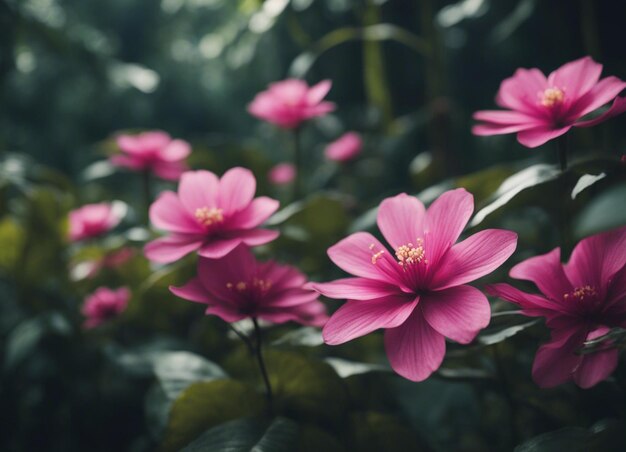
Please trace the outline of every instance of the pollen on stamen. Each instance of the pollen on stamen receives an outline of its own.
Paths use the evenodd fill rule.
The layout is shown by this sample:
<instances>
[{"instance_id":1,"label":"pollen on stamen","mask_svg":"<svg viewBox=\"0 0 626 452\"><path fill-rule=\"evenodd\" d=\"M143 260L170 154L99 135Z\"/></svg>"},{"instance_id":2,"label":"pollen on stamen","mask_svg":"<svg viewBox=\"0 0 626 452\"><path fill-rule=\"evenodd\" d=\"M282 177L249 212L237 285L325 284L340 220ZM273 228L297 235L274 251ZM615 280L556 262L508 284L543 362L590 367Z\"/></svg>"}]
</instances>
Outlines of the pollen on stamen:
<instances>
[{"instance_id":1,"label":"pollen on stamen","mask_svg":"<svg viewBox=\"0 0 626 452\"><path fill-rule=\"evenodd\" d=\"M555 105L560 104L564 101L565 95L564 90L554 87L547 89L540 93L540 100L542 105L549 108Z\"/></svg>"},{"instance_id":2,"label":"pollen on stamen","mask_svg":"<svg viewBox=\"0 0 626 452\"><path fill-rule=\"evenodd\" d=\"M373 253L371 258L371 262L374 266L381 257L384 254L385 250L379 250L378 252L374 252L375 244L373 243L369 245L369 248Z\"/></svg>"},{"instance_id":3,"label":"pollen on stamen","mask_svg":"<svg viewBox=\"0 0 626 452\"><path fill-rule=\"evenodd\" d=\"M197 208L194 215L197 221L202 225L207 227L223 222L224 218L222 209L214 207L210 208L206 207L200 207L202 208Z\"/></svg>"},{"instance_id":4,"label":"pollen on stamen","mask_svg":"<svg viewBox=\"0 0 626 452\"><path fill-rule=\"evenodd\" d=\"M429 262L425 258L425 251L423 245L423 240L418 238L415 245L412 243L398 247L395 253L399 265L406 269L408 266L420 263L421 262L425 263Z\"/></svg>"},{"instance_id":5,"label":"pollen on stamen","mask_svg":"<svg viewBox=\"0 0 626 452\"><path fill-rule=\"evenodd\" d=\"M576 301L582 301L589 298L596 297L597 293L596 289L592 286L586 285L586 286L575 288L571 293L567 293L562 296L565 301L572 299Z\"/></svg>"}]
</instances>

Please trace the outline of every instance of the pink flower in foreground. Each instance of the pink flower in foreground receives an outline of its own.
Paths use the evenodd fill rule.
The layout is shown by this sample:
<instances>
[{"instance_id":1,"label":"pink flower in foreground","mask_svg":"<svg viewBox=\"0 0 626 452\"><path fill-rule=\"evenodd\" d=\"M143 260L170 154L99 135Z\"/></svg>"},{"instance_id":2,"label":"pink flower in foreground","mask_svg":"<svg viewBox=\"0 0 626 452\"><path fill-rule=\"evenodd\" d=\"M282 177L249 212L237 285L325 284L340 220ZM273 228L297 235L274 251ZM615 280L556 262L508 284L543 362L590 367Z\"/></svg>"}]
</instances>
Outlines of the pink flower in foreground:
<instances>
[{"instance_id":1,"label":"pink flower in foreground","mask_svg":"<svg viewBox=\"0 0 626 452\"><path fill-rule=\"evenodd\" d=\"M127 168L136 171L150 171L160 178L168 180L177 180L188 168L184 161L191 152L190 144L185 141L178 139L173 140L167 133L160 131L150 131L134 135L121 135L117 137L117 143L122 153L109 158L114 165Z\"/></svg>"},{"instance_id":2,"label":"pink flower in foreground","mask_svg":"<svg viewBox=\"0 0 626 452\"><path fill-rule=\"evenodd\" d=\"M490 308L487 298L477 289L465 284L491 272L500 266L515 250L517 238L514 232L494 229L481 231L455 245L473 211L473 196L462 188L444 193L426 211L419 199L403 194L385 199L380 205L377 219L378 227L391 247L391 252L371 234L362 232L350 235L329 249L328 254L332 261L343 270L355 276L326 283L313 283L312 287L327 297L349 300L335 312L325 326L323 332L325 342L331 345L341 344L381 328L385 329L385 348L392 368L402 376L414 381L423 381L441 365L445 352L445 337L464 344L471 342L480 330L488 325L490 318Z\"/></svg>"},{"instance_id":3,"label":"pink flower in foreground","mask_svg":"<svg viewBox=\"0 0 626 452\"><path fill-rule=\"evenodd\" d=\"M336 140L328 145L325 150L325 157L329 160L341 162L349 161L358 155L361 151L363 143L359 134L355 132L347 132Z\"/></svg>"},{"instance_id":4,"label":"pink flower in foreground","mask_svg":"<svg viewBox=\"0 0 626 452\"><path fill-rule=\"evenodd\" d=\"M229 169L220 180L214 173L207 171L195 171L185 172L181 177L177 193L165 190L150 207L150 220L155 227L170 232L168 236L157 239L147 244L144 251L147 258L160 263L169 263L177 260L189 253L197 250L199 255L210 258L219 258L225 256L241 243L251 246L258 246L272 241L279 235L278 231L265 230L257 228L278 209L279 202L266 196L253 199L256 189L256 180L251 171L240 167Z\"/></svg>"},{"instance_id":5,"label":"pink flower in foreground","mask_svg":"<svg viewBox=\"0 0 626 452\"><path fill-rule=\"evenodd\" d=\"M117 226L124 215L124 209L121 204L109 203L99 203L95 204L88 204L74 210L69 213L69 240L76 241L99 236L109 231Z\"/></svg>"},{"instance_id":6,"label":"pink flower in foreground","mask_svg":"<svg viewBox=\"0 0 626 452\"><path fill-rule=\"evenodd\" d=\"M609 347L593 353L579 354L584 342L604 335L613 327L626 327L626 227L582 239L574 249L569 264L561 264L559 247L546 254L528 259L513 267L509 274L513 278L532 281L541 290L541 295L525 293L507 284L495 284L488 287L488 292L521 306L521 313L530 316L545 317L547 326L551 329L551 340L539 348L535 358L532 371L535 382L542 387L553 387L572 380L581 388L588 388L607 378L614 370L618 361L618 350Z\"/></svg>"},{"instance_id":7,"label":"pink flower in foreground","mask_svg":"<svg viewBox=\"0 0 626 452\"><path fill-rule=\"evenodd\" d=\"M98 326L107 321L116 317L126 309L131 295L130 291L127 287L123 287L113 290L106 287L101 287L86 298L82 308L82 312L86 319L83 326L86 328L93 328Z\"/></svg>"},{"instance_id":8,"label":"pink flower in foreground","mask_svg":"<svg viewBox=\"0 0 626 452\"><path fill-rule=\"evenodd\" d=\"M297 79L289 79L278 82L271 83L266 91L258 93L248 107L248 112L258 118L284 128L296 128L303 122L309 119L327 114L335 109L334 103L322 101L330 89L332 84L330 80L325 80L309 88L305 81Z\"/></svg>"},{"instance_id":9,"label":"pink flower in foreground","mask_svg":"<svg viewBox=\"0 0 626 452\"><path fill-rule=\"evenodd\" d=\"M294 165L289 163L280 163L271 168L268 174L268 178L271 183L275 185L285 185L291 183L295 179L296 175L296 169Z\"/></svg>"},{"instance_id":10,"label":"pink flower in foreground","mask_svg":"<svg viewBox=\"0 0 626 452\"><path fill-rule=\"evenodd\" d=\"M323 304L317 300L318 294L314 291L303 288L307 278L294 267L278 264L273 261L262 263L257 261L249 249L243 244L224 257L219 260L200 258L198 264L198 276L181 287L170 287L171 292L180 297L191 301L207 304L206 314L218 316L227 322L234 322L247 318L257 318L274 323L281 323L292 321L305 325L322 326L328 318Z\"/></svg>"},{"instance_id":11,"label":"pink flower in foreground","mask_svg":"<svg viewBox=\"0 0 626 452\"><path fill-rule=\"evenodd\" d=\"M496 104L508 110L492 111L477 111L473 118L483 123L473 127L472 132L477 135L491 135L517 133L517 139L522 145L533 148L564 134L573 126L580 127L590 127L626 111L626 97L616 97L626 86L626 82L612 76L600 79L602 65L595 62L589 56L565 64L547 77L538 69L518 69L514 76L503 81L496 98ZM608 110L594 119L579 121L583 117L612 101L612 105Z\"/></svg>"}]
</instances>

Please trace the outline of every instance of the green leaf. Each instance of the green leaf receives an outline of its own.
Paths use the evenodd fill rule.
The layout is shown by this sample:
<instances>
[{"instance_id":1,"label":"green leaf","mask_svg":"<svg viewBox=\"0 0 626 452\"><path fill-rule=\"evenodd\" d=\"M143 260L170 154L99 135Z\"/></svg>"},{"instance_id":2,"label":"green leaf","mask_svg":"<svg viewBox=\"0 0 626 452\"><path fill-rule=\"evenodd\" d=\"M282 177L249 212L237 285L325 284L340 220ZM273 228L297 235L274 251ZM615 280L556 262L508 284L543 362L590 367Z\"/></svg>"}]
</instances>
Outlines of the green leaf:
<instances>
[{"instance_id":1,"label":"green leaf","mask_svg":"<svg viewBox=\"0 0 626 452\"><path fill-rule=\"evenodd\" d=\"M583 191L597 182L605 178L607 174L603 172L597 175L585 174L579 178L571 193L571 199L573 200Z\"/></svg>"},{"instance_id":2,"label":"green leaf","mask_svg":"<svg viewBox=\"0 0 626 452\"><path fill-rule=\"evenodd\" d=\"M264 407L264 398L251 387L243 383L232 380L214 380L214 381L194 383L186 389L174 403L171 409L162 447L163 451L176 451L188 444L206 430L224 422L242 417L259 415Z\"/></svg>"},{"instance_id":3,"label":"green leaf","mask_svg":"<svg viewBox=\"0 0 626 452\"><path fill-rule=\"evenodd\" d=\"M234 420L217 426L207 431L182 450L184 452L289 452L296 449L298 437L298 427L296 423L288 419L278 417L270 423L263 420L250 418Z\"/></svg>"},{"instance_id":4,"label":"green leaf","mask_svg":"<svg viewBox=\"0 0 626 452\"><path fill-rule=\"evenodd\" d=\"M370 411L368 412L351 414L351 434L354 446L351 450L357 450L361 452L375 452L382 451L391 452L418 451L423 450L415 433L403 425L396 417L387 414Z\"/></svg>"},{"instance_id":5,"label":"green leaf","mask_svg":"<svg viewBox=\"0 0 626 452\"><path fill-rule=\"evenodd\" d=\"M371 372L381 371L384 372L391 372L391 369L387 366L351 361L339 358L331 357L324 359L337 373L340 377L345 378L355 375Z\"/></svg>"},{"instance_id":6,"label":"green leaf","mask_svg":"<svg viewBox=\"0 0 626 452\"><path fill-rule=\"evenodd\" d=\"M479 335L476 340L483 345L492 345L503 341L534 325L539 323L541 319L533 319L533 320L520 324L518 324L502 328L487 330Z\"/></svg>"},{"instance_id":7,"label":"green leaf","mask_svg":"<svg viewBox=\"0 0 626 452\"><path fill-rule=\"evenodd\" d=\"M208 381L226 378L227 376L223 369L216 364L198 355L184 351L178 351L174 352L163 352L154 358L154 371L158 380L168 397L174 399L191 384L200 381Z\"/></svg>"},{"instance_id":8,"label":"green leaf","mask_svg":"<svg viewBox=\"0 0 626 452\"><path fill-rule=\"evenodd\" d=\"M23 229L11 217L5 217L0 222L0 268L10 272L14 270L24 245L25 235Z\"/></svg>"},{"instance_id":9,"label":"green leaf","mask_svg":"<svg viewBox=\"0 0 626 452\"><path fill-rule=\"evenodd\" d=\"M324 343L320 329L313 327L302 327L289 332L280 338L271 343L274 345L303 346L310 347L314 347L322 345Z\"/></svg>"},{"instance_id":10,"label":"green leaf","mask_svg":"<svg viewBox=\"0 0 626 452\"><path fill-rule=\"evenodd\" d=\"M587 204L574 221L574 230L576 238L582 238L626 224L626 209L624 209L624 201L626 198L626 184L621 184L611 188L596 196L594 200Z\"/></svg>"}]
</instances>

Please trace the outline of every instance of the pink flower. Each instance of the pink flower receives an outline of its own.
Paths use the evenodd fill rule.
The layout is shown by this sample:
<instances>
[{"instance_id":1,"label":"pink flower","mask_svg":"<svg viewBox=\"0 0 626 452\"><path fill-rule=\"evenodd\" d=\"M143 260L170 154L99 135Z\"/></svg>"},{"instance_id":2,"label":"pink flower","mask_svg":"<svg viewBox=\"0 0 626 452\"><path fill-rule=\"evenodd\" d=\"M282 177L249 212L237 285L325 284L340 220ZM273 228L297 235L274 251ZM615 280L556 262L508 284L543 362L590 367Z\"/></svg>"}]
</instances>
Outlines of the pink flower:
<instances>
[{"instance_id":1,"label":"pink flower","mask_svg":"<svg viewBox=\"0 0 626 452\"><path fill-rule=\"evenodd\" d=\"M332 103L322 101L331 87L331 80L325 80L309 88L305 81L297 79L289 79L278 82L271 83L266 91L258 93L248 107L248 112L258 118L284 128L296 128L303 122L314 117L322 116L334 110L336 106Z\"/></svg>"},{"instance_id":2,"label":"pink flower","mask_svg":"<svg viewBox=\"0 0 626 452\"><path fill-rule=\"evenodd\" d=\"M110 203L100 203L96 204L88 204L74 210L69 213L69 239L72 241L77 241L98 236L104 234L118 225L124 215L124 208L122 204Z\"/></svg>"},{"instance_id":3,"label":"pink flower","mask_svg":"<svg viewBox=\"0 0 626 452\"><path fill-rule=\"evenodd\" d=\"M131 295L130 290L126 287L122 287L116 290L113 290L106 287L100 287L93 293L86 298L82 308L82 312L86 319L83 325L86 328L93 328L98 326L107 321L116 317L126 309Z\"/></svg>"},{"instance_id":4,"label":"pink flower","mask_svg":"<svg viewBox=\"0 0 626 452\"><path fill-rule=\"evenodd\" d=\"M513 278L532 281L538 288L542 295L525 293L507 284L495 284L488 287L488 292L521 306L521 313L530 316L545 317L547 326L551 329L551 340L540 347L535 357L532 371L535 382L541 387L553 387L572 380L581 388L588 388L607 378L615 369L618 361L618 351L610 346L589 354L578 354L584 342L604 335L613 327L626 327L626 226L612 231L592 236L582 240L576 246L568 263L563 265L560 260L560 249L556 248L547 254L530 258L513 267L509 274Z\"/></svg>"},{"instance_id":5,"label":"pink flower","mask_svg":"<svg viewBox=\"0 0 626 452\"><path fill-rule=\"evenodd\" d=\"M219 258L225 256L241 243L251 246L258 246L272 241L279 235L278 231L265 230L257 228L278 209L279 202L266 196L253 199L256 189L256 180L251 171L240 167L229 169L220 180L214 173L207 171L194 171L186 172L181 176L177 194L170 191L163 192L150 207L150 220L155 227L170 232L168 236L149 242L145 248L145 254L148 259L162 263L169 263L177 260L189 253L197 250L199 255L210 258Z\"/></svg>"},{"instance_id":6,"label":"pink flower","mask_svg":"<svg viewBox=\"0 0 626 452\"><path fill-rule=\"evenodd\" d=\"M271 183L275 185L285 185L291 183L295 179L296 175L296 169L294 165L289 163L280 163L271 168L268 174L268 178Z\"/></svg>"},{"instance_id":7,"label":"pink flower","mask_svg":"<svg viewBox=\"0 0 626 452\"><path fill-rule=\"evenodd\" d=\"M349 161L358 155L361 151L363 143L360 135L355 132L347 132L338 139L328 145L325 150L325 155L328 160L331 160L341 162Z\"/></svg>"},{"instance_id":8,"label":"pink flower","mask_svg":"<svg viewBox=\"0 0 626 452\"><path fill-rule=\"evenodd\" d=\"M245 245L241 245L219 260L200 258L198 264L198 275L182 287L170 287L171 292L184 299L208 305L206 311L206 315L216 315L227 322L234 322L247 318L257 318L274 323L281 323L292 321L305 325L322 326L327 319L325 306L317 300L317 292L303 288L307 278L294 267L278 264L273 261L262 263L257 261L249 249Z\"/></svg>"},{"instance_id":9,"label":"pink flower","mask_svg":"<svg viewBox=\"0 0 626 452\"><path fill-rule=\"evenodd\" d=\"M323 330L324 341L331 345L341 344L381 328L385 329L385 342L386 352L393 369L405 378L415 381L423 381L441 365L445 352L445 337L464 344L471 342L480 330L488 325L490 318L490 307L487 299L479 290L465 284L494 271L515 251L517 236L514 232L494 229L482 231L455 245L473 211L473 196L462 188L444 193L426 211L419 199L403 194L385 199L380 205L377 219L378 227L391 247L391 252L371 234L362 232L352 234L329 249L328 254L331 260L343 270L355 276L326 283L315 283L311 286L327 297L349 300L332 315Z\"/></svg>"},{"instance_id":10,"label":"pink flower","mask_svg":"<svg viewBox=\"0 0 626 452\"><path fill-rule=\"evenodd\" d=\"M589 56L565 64L547 77L538 69L518 69L514 76L503 81L496 98L496 104L508 110L500 111L477 111L473 118L484 123L473 127L473 133L477 135L490 135L516 133L519 142L526 147L533 148L564 134L573 126L580 127L590 127L626 111L626 97L616 97L626 87L626 83L613 76L599 80L603 66L595 62ZM612 101L612 105L606 112L591 120L578 121L584 116Z\"/></svg>"},{"instance_id":11,"label":"pink flower","mask_svg":"<svg viewBox=\"0 0 626 452\"><path fill-rule=\"evenodd\" d=\"M173 140L167 133L160 131L150 131L134 135L121 135L117 137L117 143L122 153L111 157L111 161L114 165L127 168L136 171L150 171L160 178L170 180L177 180L183 172L188 169L184 161L191 152L190 144L180 139Z\"/></svg>"}]
</instances>

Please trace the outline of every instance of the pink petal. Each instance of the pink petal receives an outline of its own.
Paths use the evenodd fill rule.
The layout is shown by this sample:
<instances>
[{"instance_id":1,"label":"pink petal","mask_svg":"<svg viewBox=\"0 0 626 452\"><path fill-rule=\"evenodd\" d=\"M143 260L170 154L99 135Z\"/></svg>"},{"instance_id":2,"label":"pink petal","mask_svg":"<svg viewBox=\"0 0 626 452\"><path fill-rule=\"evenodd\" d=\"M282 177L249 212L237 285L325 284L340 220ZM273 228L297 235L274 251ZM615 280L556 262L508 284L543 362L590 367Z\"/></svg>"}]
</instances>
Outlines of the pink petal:
<instances>
[{"instance_id":1,"label":"pink petal","mask_svg":"<svg viewBox=\"0 0 626 452\"><path fill-rule=\"evenodd\" d=\"M149 242L144 248L144 253L147 258L152 261L162 263L168 263L173 262L194 251L202 245L203 238L193 235L186 236L180 235L173 235L161 238Z\"/></svg>"},{"instance_id":2,"label":"pink petal","mask_svg":"<svg viewBox=\"0 0 626 452\"><path fill-rule=\"evenodd\" d=\"M535 357L533 364L532 373L534 381L542 388L548 388L560 385L570 380L575 370L579 365L583 356L574 353L581 347L585 337L579 331L571 329L553 332L552 339L549 343L542 345L539 349Z\"/></svg>"},{"instance_id":3,"label":"pink petal","mask_svg":"<svg viewBox=\"0 0 626 452\"><path fill-rule=\"evenodd\" d=\"M191 171L183 173L181 177L178 190L179 198L182 203L189 212L193 215L198 208L208 207L207 208L217 207L217 200L219 181L216 175L208 171L200 170L198 171Z\"/></svg>"},{"instance_id":4,"label":"pink petal","mask_svg":"<svg viewBox=\"0 0 626 452\"><path fill-rule=\"evenodd\" d=\"M551 73L548 77L548 83L549 87L555 87L564 91L569 98L576 100L588 92L599 80L602 70L602 65L595 62L591 57L587 56L577 60L567 63Z\"/></svg>"},{"instance_id":5,"label":"pink petal","mask_svg":"<svg viewBox=\"0 0 626 452\"><path fill-rule=\"evenodd\" d=\"M559 305L541 296L524 292L508 284L502 283L488 285L485 288L486 292L491 295L496 296L516 304L523 309L525 314L530 315L526 312L529 311L535 316L544 316L548 312L562 312Z\"/></svg>"},{"instance_id":6,"label":"pink petal","mask_svg":"<svg viewBox=\"0 0 626 452\"><path fill-rule=\"evenodd\" d=\"M330 345L337 345L365 335L380 328L393 328L402 324L410 315L417 305L419 297L412 300L404 296L391 296L372 300L349 300L333 314L326 324L323 330L324 341Z\"/></svg>"},{"instance_id":7,"label":"pink petal","mask_svg":"<svg viewBox=\"0 0 626 452\"><path fill-rule=\"evenodd\" d=\"M534 282L541 292L549 298L557 303L562 302L564 294L571 292L573 288L564 271L560 259L560 248L557 248L546 254L530 258L514 266L509 273L511 277Z\"/></svg>"},{"instance_id":8,"label":"pink petal","mask_svg":"<svg viewBox=\"0 0 626 452\"><path fill-rule=\"evenodd\" d=\"M435 331L423 317L421 310L415 309L410 317L399 327L388 329L385 333L385 349L392 368L403 377L413 381L423 381L439 368L445 355L445 341L444 336Z\"/></svg>"},{"instance_id":9,"label":"pink petal","mask_svg":"<svg viewBox=\"0 0 626 452\"><path fill-rule=\"evenodd\" d=\"M160 178L166 180L177 181L184 172L188 170L188 166L182 162L172 162L158 161L152 165L152 169L155 175Z\"/></svg>"},{"instance_id":10,"label":"pink petal","mask_svg":"<svg viewBox=\"0 0 626 452\"><path fill-rule=\"evenodd\" d=\"M223 320L230 323L237 322L249 316L238 311L234 307L224 304L220 303L220 304L211 305L206 309L205 314L208 315L214 315L219 317Z\"/></svg>"},{"instance_id":11,"label":"pink petal","mask_svg":"<svg viewBox=\"0 0 626 452\"><path fill-rule=\"evenodd\" d=\"M216 237L205 241L201 248L198 250L198 254L203 257L211 259L220 259L227 255L239 245L242 243L242 239L238 237L230 238L222 238Z\"/></svg>"},{"instance_id":12,"label":"pink petal","mask_svg":"<svg viewBox=\"0 0 626 452\"><path fill-rule=\"evenodd\" d=\"M403 193L393 197L384 199L379 207L377 218L378 227L389 244L395 249L401 246L411 243L416 244L417 240L423 238L423 224L425 216L425 209L422 203L415 197Z\"/></svg>"},{"instance_id":13,"label":"pink petal","mask_svg":"<svg viewBox=\"0 0 626 452\"><path fill-rule=\"evenodd\" d=\"M227 171L220 180L219 185L218 205L228 214L244 209L253 199L256 189L256 180L253 174L250 170L239 167L235 167Z\"/></svg>"},{"instance_id":14,"label":"pink petal","mask_svg":"<svg viewBox=\"0 0 626 452\"><path fill-rule=\"evenodd\" d=\"M230 219L229 224L236 229L247 229L256 227L267 220L278 208L280 203L276 200L266 197L258 197L253 200L246 208L237 213Z\"/></svg>"},{"instance_id":15,"label":"pink petal","mask_svg":"<svg viewBox=\"0 0 626 452\"><path fill-rule=\"evenodd\" d=\"M326 297L338 299L367 300L399 294L400 290L397 286L371 279L357 278L345 278L326 283L314 283L310 284L311 287Z\"/></svg>"},{"instance_id":16,"label":"pink petal","mask_svg":"<svg viewBox=\"0 0 626 452\"><path fill-rule=\"evenodd\" d=\"M519 68L512 77L506 79L502 82L495 102L502 107L509 108L531 114L538 112L538 99L539 93L543 92L548 87L546 78L542 72L535 68L531 69Z\"/></svg>"},{"instance_id":17,"label":"pink petal","mask_svg":"<svg viewBox=\"0 0 626 452\"><path fill-rule=\"evenodd\" d=\"M132 157L124 155L112 155L109 160L115 166L128 168L134 170L138 170L144 168L147 164L143 159L139 158Z\"/></svg>"},{"instance_id":18,"label":"pink petal","mask_svg":"<svg viewBox=\"0 0 626 452\"><path fill-rule=\"evenodd\" d=\"M228 300L233 298L233 293L227 286L228 283L235 284L240 281L249 281L254 277L257 270L257 266L255 258L249 249L243 245L237 247L220 259L200 258L198 262L198 275L201 282L206 289L212 294L222 300Z\"/></svg>"},{"instance_id":19,"label":"pink petal","mask_svg":"<svg viewBox=\"0 0 626 452\"><path fill-rule=\"evenodd\" d=\"M171 191L167 191L162 193L150 207L150 219L153 225L157 228L169 231L181 233L202 234L203 229L195 220L191 218L189 213L181 203L177 195Z\"/></svg>"},{"instance_id":20,"label":"pink petal","mask_svg":"<svg viewBox=\"0 0 626 452\"><path fill-rule=\"evenodd\" d=\"M610 306L622 312L626 310L626 265L613 275L610 281L606 296L607 304L607 308Z\"/></svg>"},{"instance_id":21,"label":"pink petal","mask_svg":"<svg viewBox=\"0 0 626 452\"><path fill-rule=\"evenodd\" d=\"M486 136L499 135L513 133L534 128L538 125L537 124L527 123L523 124L507 125L501 125L489 123L490 124L480 124L472 126L472 134L479 136Z\"/></svg>"},{"instance_id":22,"label":"pink petal","mask_svg":"<svg viewBox=\"0 0 626 452\"><path fill-rule=\"evenodd\" d=\"M626 82L612 76L601 80L585 95L578 100L571 108L572 114L575 114L576 118L577 119L587 114L592 112L615 99L620 92L626 88Z\"/></svg>"},{"instance_id":23,"label":"pink petal","mask_svg":"<svg viewBox=\"0 0 626 452\"><path fill-rule=\"evenodd\" d=\"M565 273L575 287L582 287L588 284L603 292L608 285L609 281L626 263L626 226L588 237L580 241L573 250L570 260L564 267Z\"/></svg>"},{"instance_id":24,"label":"pink petal","mask_svg":"<svg viewBox=\"0 0 626 452\"><path fill-rule=\"evenodd\" d=\"M175 295L179 297L190 301L208 304L211 300L211 296L198 278L192 278L188 283L181 287L171 286L169 288L171 292Z\"/></svg>"},{"instance_id":25,"label":"pink petal","mask_svg":"<svg viewBox=\"0 0 626 452\"><path fill-rule=\"evenodd\" d=\"M334 111L336 109L336 105L331 102L322 102L316 105L308 107L304 110L303 117L304 119L308 119L325 115L330 112Z\"/></svg>"},{"instance_id":26,"label":"pink petal","mask_svg":"<svg viewBox=\"0 0 626 452\"><path fill-rule=\"evenodd\" d=\"M430 287L439 290L467 283L490 273L502 265L515 251L517 243L517 234L511 231L494 229L487 229L479 232L452 247L441 260Z\"/></svg>"},{"instance_id":27,"label":"pink petal","mask_svg":"<svg viewBox=\"0 0 626 452\"><path fill-rule=\"evenodd\" d=\"M489 324L491 312L489 302L482 292L472 286L457 286L442 291L430 292L422 297L420 305L425 319L437 332L460 343L466 344L472 341L481 329L485 328Z\"/></svg>"},{"instance_id":28,"label":"pink petal","mask_svg":"<svg viewBox=\"0 0 626 452\"><path fill-rule=\"evenodd\" d=\"M430 205L427 211L424 228L425 232L425 243L426 257L429 261L429 265L435 268L441 257L457 240L471 216L474 207L472 195L464 189L460 188L461 189L451 190L444 193Z\"/></svg>"},{"instance_id":29,"label":"pink petal","mask_svg":"<svg viewBox=\"0 0 626 452\"><path fill-rule=\"evenodd\" d=\"M268 261L258 265L258 274L259 278L271 280L273 282L272 287L273 290L278 291L297 288L299 289L303 287L307 280L306 276L301 273L294 267L287 265L281 265L274 261Z\"/></svg>"},{"instance_id":30,"label":"pink petal","mask_svg":"<svg viewBox=\"0 0 626 452\"><path fill-rule=\"evenodd\" d=\"M306 94L307 102L310 104L318 104L327 95L330 90L332 86L331 80L323 80L310 88Z\"/></svg>"},{"instance_id":31,"label":"pink petal","mask_svg":"<svg viewBox=\"0 0 626 452\"><path fill-rule=\"evenodd\" d=\"M606 379L613 373L617 366L618 362L618 349L613 349L598 351L597 352L583 355L582 361L574 373L574 380L577 385L585 389L589 388ZM586 340L592 340L601 337L609 332L611 329L605 326L600 326L587 335Z\"/></svg>"},{"instance_id":32,"label":"pink petal","mask_svg":"<svg viewBox=\"0 0 626 452\"><path fill-rule=\"evenodd\" d=\"M236 231L237 236L247 245L251 247L263 245L272 241L276 239L280 235L280 231L276 230L256 229L250 230Z\"/></svg>"},{"instance_id":33,"label":"pink petal","mask_svg":"<svg viewBox=\"0 0 626 452\"><path fill-rule=\"evenodd\" d=\"M385 248L375 237L368 233L362 232L350 235L328 249L327 253L331 260L340 268L350 274L364 278L390 283L396 283L400 279L398 273L398 265Z\"/></svg>"},{"instance_id":34,"label":"pink petal","mask_svg":"<svg viewBox=\"0 0 626 452\"><path fill-rule=\"evenodd\" d=\"M159 157L163 160L170 162L179 161L185 159L191 152L191 147L189 143L183 140L178 139L172 141L159 153Z\"/></svg>"},{"instance_id":35,"label":"pink petal","mask_svg":"<svg viewBox=\"0 0 626 452\"><path fill-rule=\"evenodd\" d=\"M573 124L577 127L589 127L594 126L626 111L626 97L616 97L613 103L609 109L604 113L595 118L585 121L580 121Z\"/></svg>"},{"instance_id":36,"label":"pink petal","mask_svg":"<svg viewBox=\"0 0 626 452\"><path fill-rule=\"evenodd\" d=\"M268 307L277 308L292 307L312 302L318 299L319 294L311 290L305 290L301 288L293 288L295 289L290 289L279 292L276 296L263 301L264 306Z\"/></svg>"},{"instance_id":37,"label":"pink petal","mask_svg":"<svg viewBox=\"0 0 626 452\"><path fill-rule=\"evenodd\" d=\"M516 111L490 110L478 111L473 114L473 118L478 121L489 123L489 125L518 125L522 124L527 125L536 125L541 122L534 116L524 113Z\"/></svg>"},{"instance_id":38,"label":"pink petal","mask_svg":"<svg viewBox=\"0 0 626 452\"><path fill-rule=\"evenodd\" d=\"M517 134L518 143L530 148L534 148L546 143L548 141L564 134L569 131L572 125L559 128L555 128L549 125L542 126L521 131Z\"/></svg>"}]
</instances>

